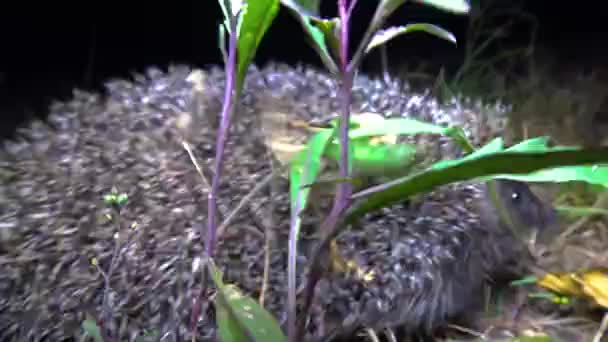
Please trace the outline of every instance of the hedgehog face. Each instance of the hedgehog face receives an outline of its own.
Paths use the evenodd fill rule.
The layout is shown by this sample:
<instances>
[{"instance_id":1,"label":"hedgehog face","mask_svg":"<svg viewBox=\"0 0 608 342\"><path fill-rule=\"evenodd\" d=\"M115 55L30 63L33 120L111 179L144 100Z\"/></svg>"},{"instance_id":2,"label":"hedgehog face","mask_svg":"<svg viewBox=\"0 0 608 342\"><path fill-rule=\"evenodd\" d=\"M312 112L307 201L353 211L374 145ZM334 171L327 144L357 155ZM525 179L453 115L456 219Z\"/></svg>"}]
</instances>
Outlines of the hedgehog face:
<instances>
[{"instance_id":1,"label":"hedgehog face","mask_svg":"<svg viewBox=\"0 0 608 342\"><path fill-rule=\"evenodd\" d=\"M555 234L559 227L555 208L549 203L544 202L535 194L525 182L503 179L497 182L499 195L506 210L515 228L524 231L519 232L523 237L528 238L536 234L542 242L547 242Z\"/></svg>"}]
</instances>

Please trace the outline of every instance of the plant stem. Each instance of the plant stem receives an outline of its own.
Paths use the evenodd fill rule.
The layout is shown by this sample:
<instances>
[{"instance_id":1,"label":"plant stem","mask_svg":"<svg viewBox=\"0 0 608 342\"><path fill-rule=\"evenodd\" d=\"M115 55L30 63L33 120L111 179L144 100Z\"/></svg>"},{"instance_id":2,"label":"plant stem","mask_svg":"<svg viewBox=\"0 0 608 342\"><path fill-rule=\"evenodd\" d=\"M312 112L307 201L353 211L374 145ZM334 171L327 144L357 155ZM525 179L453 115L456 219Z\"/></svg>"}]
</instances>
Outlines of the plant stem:
<instances>
[{"instance_id":1,"label":"plant stem","mask_svg":"<svg viewBox=\"0 0 608 342\"><path fill-rule=\"evenodd\" d=\"M231 14L230 19L229 50L228 55L228 61L225 67L225 73L227 77L220 124L216 141L216 152L213 177L211 187L208 193L208 222L207 237L205 245L205 260L213 256L216 242L216 233L217 227L216 222L217 200L217 196L219 189L220 178L223 165L223 157L225 146L228 136L230 121L230 115L234 109L233 96L236 80L237 17ZM195 341L196 335L196 323L201 312L202 298L206 290L207 276L207 272L203 272L202 286L193 302L190 325L191 323L192 340Z\"/></svg>"},{"instance_id":2,"label":"plant stem","mask_svg":"<svg viewBox=\"0 0 608 342\"><path fill-rule=\"evenodd\" d=\"M352 100L352 89L356 65L349 63L348 53L349 43L349 19L356 0L348 4L348 0L338 0L338 7L341 25L340 30L340 73L341 79L339 93L341 103L340 138L340 158L339 163L340 177L347 179L350 175L349 150L348 139L350 116L350 108ZM290 334L290 341L303 340L305 325L316 286L324 271L320 266L320 259L323 252L329 245L329 236L334 235L338 223L341 217L350 204L350 198L352 190L351 182L342 182L338 184L331 211L322 226L322 242L313 258L312 267L304 293L304 316L298 322L296 337Z\"/></svg>"},{"instance_id":3,"label":"plant stem","mask_svg":"<svg viewBox=\"0 0 608 342\"><path fill-rule=\"evenodd\" d=\"M216 151L214 171L211 188L208 194L208 225L206 247L206 253L209 257L213 257L216 237L216 224L217 196L219 189L220 178L224 160L223 156L226 142L228 137L230 121L230 115L233 109L233 95L236 78L236 71L237 19L233 14L230 19L231 31L229 37L229 43L228 62L226 66L226 77L227 77L220 125L216 142Z\"/></svg>"},{"instance_id":4,"label":"plant stem","mask_svg":"<svg viewBox=\"0 0 608 342\"><path fill-rule=\"evenodd\" d=\"M339 13L341 22L340 32L341 36L340 38L341 78L340 90L339 94L341 101L340 144L340 163L339 161L340 177L347 179L350 175L349 152L349 141L348 136L353 79L353 70L349 64L348 56L349 40L349 24L350 14L349 7L346 0L338 0ZM335 198L334 207L339 206L343 206L350 195L352 187L350 182L343 182L338 185L338 190ZM350 0L354 2L357 0Z\"/></svg>"}]
</instances>

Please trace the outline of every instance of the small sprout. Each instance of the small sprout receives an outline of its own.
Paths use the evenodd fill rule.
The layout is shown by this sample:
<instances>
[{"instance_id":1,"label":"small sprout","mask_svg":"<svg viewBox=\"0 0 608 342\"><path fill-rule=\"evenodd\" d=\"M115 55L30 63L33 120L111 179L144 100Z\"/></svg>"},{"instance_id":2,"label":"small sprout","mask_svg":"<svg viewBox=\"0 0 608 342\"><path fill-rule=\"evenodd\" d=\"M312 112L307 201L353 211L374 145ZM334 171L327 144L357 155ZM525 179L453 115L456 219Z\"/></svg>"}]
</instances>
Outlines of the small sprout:
<instances>
[{"instance_id":1,"label":"small sprout","mask_svg":"<svg viewBox=\"0 0 608 342\"><path fill-rule=\"evenodd\" d=\"M90 262L92 262L90 263L94 266L98 266L98 259L95 257L93 257Z\"/></svg>"},{"instance_id":2,"label":"small sprout","mask_svg":"<svg viewBox=\"0 0 608 342\"><path fill-rule=\"evenodd\" d=\"M125 193L119 194L116 201L118 205L123 205L127 202L128 198L128 195Z\"/></svg>"},{"instance_id":3,"label":"small sprout","mask_svg":"<svg viewBox=\"0 0 608 342\"><path fill-rule=\"evenodd\" d=\"M550 301L556 304L562 305L566 305L570 303L571 302L569 297L552 293L544 292L535 292L537 293L532 293L527 296L530 298L541 299L545 299Z\"/></svg>"},{"instance_id":4,"label":"small sprout","mask_svg":"<svg viewBox=\"0 0 608 342\"><path fill-rule=\"evenodd\" d=\"M138 225L139 224L135 221L131 224L130 228L134 230L137 229Z\"/></svg>"},{"instance_id":5,"label":"small sprout","mask_svg":"<svg viewBox=\"0 0 608 342\"><path fill-rule=\"evenodd\" d=\"M117 196L113 193L112 193L104 196L104 202L108 205L112 205L116 202L117 198Z\"/></svg>"},{"instance_id":6,"label":"small sprout","mask_svg":"<svg viewBox=\"0 0 608 342\"><path fill-rule=\"evenodd\" d=\"M104 195L104 201L107 205L114 206L120 206L124 205L127 201L129 196L125 193L118 194L114 189L111 193Z\"/></svg>"},{"instance_id":7,"label":"small sprout","mask_svg":"<svg viewBox=\"0 0 608 342\"><path fill-rule=\"evenodd\" d=\"M558 295L554 296L553 301L554 303L562 305L566 305L570 303L570 299L568 297L564 296L556 296Z\"/></svg>"}]
</instances>

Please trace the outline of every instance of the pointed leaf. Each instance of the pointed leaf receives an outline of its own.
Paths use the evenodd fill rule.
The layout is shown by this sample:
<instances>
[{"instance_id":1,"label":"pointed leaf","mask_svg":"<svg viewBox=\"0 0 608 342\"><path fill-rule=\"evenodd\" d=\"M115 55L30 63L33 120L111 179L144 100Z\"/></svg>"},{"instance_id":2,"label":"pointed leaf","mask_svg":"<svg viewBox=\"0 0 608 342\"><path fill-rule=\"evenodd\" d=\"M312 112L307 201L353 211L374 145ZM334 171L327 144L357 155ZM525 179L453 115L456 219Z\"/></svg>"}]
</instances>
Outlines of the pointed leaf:
<instances>
[{"instance_id":1,"label":"pointed leaf","mask_svg":"<svg viewBox=\"0 0 608 342\"><path fill-rule=\"evenodd\" d=\"M493 176L493 178L517 180L527 182L556 182L560 183L564 182L581 181L591 184L599 185L608 188L608 165L594 165L590 166L574 166L558 167L550 169L542 170L528 174L502 174Z\"/></svg>"},{"instance_id":2,"label":"pointed leaf","mask_svg":"<svg viewBox=\"0 0 608 342\"><path fill-rule=\"evenodd\" d=\"M225 25L220 24L218 28L218 35L219 47L222 57L224 65L228 63L228 57L226 49L226 29Z\"/></svg>"},{"instance_id":3,"label":"pointed leaf","mask_svg":"<svg viewBox=\"0 0 608 342\"><path fill-rule=\"evenodd\" d=\"M320 10L320 0L281 0L281 3L285 6L298 13L299 15L309 17L318 17Z\"/></svg>"},{"instance_id":4,"label":"pointed leaf","mask_svg":"<svg viewBox=\"0 0 608 342\"><path fill-rule=\"evenodd\" d=\"M360 41L355 53L352 58L351 65L354 69L358 68L365 54L365 50L368 46L373 37L380 28L384 26L384 24L388 18L395 10L406 2L406 0L382 0L379 5L378 5L370 23L365 32L363 39Z\"/></svg>"},{"instance_id":5,"label":"pointed leaf","mask_svg":"<svg viewBox=\"0 0 608 342\"><path fill-rule=\"evenodd\" d=\"M608 163L608 148L597 148L599 149L553 150L541 152L531 152L501 151L493 153L484 153L478 156L474 153L462 159L446 163L442 161L421 172L354 194L352 199L367 197L364 201L348 214L347 223L355 219L366 213L397 202L416 194L426 192L440 186L455 182L481 178L491 179L498 175L517 173L521 174L530 173L544 169L555 167L586 165L597 163Z\"/></svg>"},{"instance_id":6,"label":"pointed leaf","mask_svg":"<svg viewBox=\"0 0 608 342\"><path fill-rule=\"evenodd\" d=\"M326 19L321 19L310 17L310 23L322 32L325 46L327 46L332 54L332 58L338 58L340 53L339 31L340 27L340 18Z\"/></svg>"},{"instance_id":7,"label":"pointed leaf","mask_svg":"<svg viewBox=\"0 0 608 342\"><path fill-rule=\"evenodd\" d=\"M465 14L469 12L471 7L469 3L465 0L415 0L416 2L434 7L444 11L450 12L458 14Z\"/></svg>"},{"instance_id":8,"label":"pointed leaf","mask_svg":"<svg viewBox=\"0 0 608 342\"><path fill-rule=\"evenodd\" d=\"M460 146L468 153L472 152L474 149L466 137L463 130L459 127L446 127L432 124L417 120L404 118L393 118L387 119L380 115L372 113L361 114L353 115L352 120L357 126L349 131L349 138L356 139L363 137L390 135L410 135L426 133L443 135L451 137Z\"/></svg>"},{"instance_id":9,"label":"pointed leaf","mask_svg":"<svg viewBox=\"0 0 608 342\"><path fill-rule=\"evenodd\" d=\"M379 10L387 14L385 15L388 16L391 14L407 1L405 0L382 0L379 6Z\"/></svg>"},{"instance_id":10,"label":"pointed leaf","mask_svg":"<svg viewBox=\"0 0 608 342\"><path fill-rule=\"evenodd\" d=\"M382 30L376 32L370 42L367 46L365 52L366 53L396 37L403 34L420 31L428 33L456 44L456 37L450 32L438 26L424 23L416 23L414 24L410 24L403 26L397 26Z\"/></svg>"},{"instance_id":11,"label":"pointed leaf","mask_svg":"<svg viewBox=\"0 0 608 342\"><path fill-rule=\"evenodd\" d=\"M387 119L381 115L373 113L364 113L362 114L356 114L352 116L351 121L356 125L349 132L349 138L354 139L364 137L388 135L401 135L427 133L436 134L446 134L450 128L412 119L402 118L391 118ZM337 125L337 120L335 120Z\"/></svg>"},{"instance_id":12,"label":"pointed leaf","mask_svg":"<svg viewBox=\"0 0 608 342\"><path fill-rule=\"evenodd\" d=\"M608 165L599 165L594 165L568 166L541 170L527 174L505 174L492 176L494 178L518 180L526 182L560 182L581 181L592 184L608 187ZM552 150L555 151L576 151L577 147L560 146L548 147L548 137L540 137L527 140L509 148L505 151L540 152Z\"/></svg>"},{"instance_id":13,"label":"pointed leaf","mask_svg":"<svg viewBox=\"0 0 608 342\"><path fill-rule=\"evenodd\" d=\"M310 190L310 188L302 186L314 183L321 170L322 157L331 139L334 134L334 130L322 130L314 135L308 142L305 150L300 151L296 157L292 162L290 169L290 197L292 212L292 219L296 221L291 223L298 228L300 223L299 213L306 208L307 201Z\"/></svg>"},{"instance_id":14,"label":"pointed leaf","mask_svg":"<svg viewBox=\"0 0 608 342\"><path fill-rule=\"evenodd\" d=\"M320 28L316 27L313 21L323 21L319 14L320 8L320 0L281 0L281 4L287 7L300 23L307 35L313 48L317 53L324 64L331 74L336 74L338 70L337 66L331 55L330 50L326 42L326 37L324 33Z\"/></svg>"},{"instance_id":15,"label":"pointed leaf","mask_svg":"<svg viewBox=\"0 0 608 342\"><path fill-rule=\"evenodd\" d=\"M218 293L215 303L220 339L223 342L260 341L273 341L282 342L287 340L278 323L274 317L254 300L248 296L245 296L236 286L230 285L225 285L222 280L222 275L211 259L207 264L213 280L218 289Z\"/></svg>"},{"instance_id":16,"label":"pointed leaf","mask_svg":"<svg viewBox=\"0 0 608 342\"><path fill-rule=\"evenodd\" d=\"M256 51L263 37L277 15L280 6L278 0L258 0L254 1L248 1L246 6L242 15L238 37L238 58L237 89L241 90L247 70L256 53Z\"/></svg>"},{"instance_id":17,"label":"pointed leaf","mask_svg":"<svg viewBox=\"0 0 608 342\"><path fill-rule=\"evenodd\" d=\"M230 20L230 13L232 13L231 9L232 5L230 1L228 0L218 0L219 3L224 17L224 21L223 24L230 34L230 24L229 26Z\"/></svg>"}]
</instances>

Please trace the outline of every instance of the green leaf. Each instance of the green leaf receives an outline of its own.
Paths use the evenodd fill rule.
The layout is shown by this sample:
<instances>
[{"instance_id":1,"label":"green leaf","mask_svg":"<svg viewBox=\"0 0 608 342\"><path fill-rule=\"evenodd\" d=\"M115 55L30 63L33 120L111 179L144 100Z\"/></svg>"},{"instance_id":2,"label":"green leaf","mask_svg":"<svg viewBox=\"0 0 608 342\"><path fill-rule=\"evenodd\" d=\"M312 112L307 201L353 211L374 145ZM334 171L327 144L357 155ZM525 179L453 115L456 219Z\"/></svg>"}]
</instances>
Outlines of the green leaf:
<instances>
[{"instance_id":1,"label":"green leaf","mask_svg":"<svg viewBox=\"0 0 608 342\"><path fill-rule=\"evenodd\" d=\"M368 47L370 42L379 29L383 26L388 17L399 7L404 4L406 0L382 0L377 7L369 25L366 30L363 38L359 43L355 53L352 58L351 62L351 67L355 69L359 67L365 53L365 49Z\"/></svg>"},{"instance_id":2,"label":"green leaf","mask_svg":"<svg viewBox=\"0 0 608 342\"><path fill-rule=\"evenodd\" d=\"M237 84L237 90L241 89L245 78L246 72L255 55L257 49L264 35L276 16L280 7L279 0L257 0L247 2L246 8L242 14L242 20L238 36L238 61Z\"/></svg>"},{"instance_id":3,"label":"green leaf","mask_svg":"<svg viewBox=\"0 0 608 342\"><path fill-rule=\"evenodd\" d=\"M223 24L230 33L230 24L229 26L230 18L230 14L232 10L227 8L227 4L230 7L232 7L230 2L227 3L228 0L218 0L224 16L224 22Z\"/></svg>"},{"instance_id":4,"label":"green leaf","mask_svg":"<svg viewBox=\"0 0 608 342\"><path fill-rule=\"evenodd\" d=\"M470 4L465 0L415 0L416 2L434 7L444 11L450 12L458 14L467 14L470 10Z\"/></svg>"},{"instance_id":5,"label":"green leaf","mask_svg":"<svg viewBox=\"0 0 608 342\"><path fill-rule=\"evenodd\" d=\"M579 166L567 166L541 170L527 174L507 174L495 175L491 178L509 179L529 182L559 182L582 181L591 184L608 187L608 165L581 165ZM508 151L535 152L551 151L576 151L577 147L564 146L548 147L549 137L539 137L524 141L505 150Z\"/></svg>"},{"instance_id":6,"label":"green leaf","mask_svg":"<svg viewBox=\"0 0 608 342\"><path fill-rule=\"evenodd\" d=\"M149 331L151 330L144 331L142 335L137 337L136 340L136 342L145 342L146 340L146 338L156 337L158 341L158 339L159 331L156 329L152 329L154 330Z\"/></svg>"},{"instance_id":7,"label":"green leaf","mask_svg":"<svg viewBox=\"0 0 608 342\"><path fill-rule=\"evenodd\" d=\"M504 146L502 138L499 137L492 140L481 148L459 159L455 160L443 160L436 163L431 167L436 168L441 168L450 166L458 164L464 161L472 160L478 158L482 156L490 155L504 150Z\"/></svg>"},{"instance_id":8,"label":"green leaf","mask_svg":"<svg viewBox=\"0 0 608 342\"><path fill-rule=\"evenodd\" d=\"M282 342L287 340L278 323L272 315L251 298L242 294L236 286L230 285L225 285L222 280L222 276L212 260L209 260L208 265L211 276L218 289L216 301L214 302L216 310L220 341L225 342L260 341L273 341Z\"/></svg>"},{"instance_id":9,"label":"green leaf","mask_svg":"<svg viewBox=\"0 0 608 342\"><path fill-rule=\"evenodd\" d=\"M382 0L382 1L379 6L379 11L385 13L385 19L407 1L405 0ZM378 26L379 26L383 25L380 22Z\"/></svg>"},{"instance_id":10,"label":"green leaf","mask_svg":"<svg viewBox=\"0 0 608 342\"><path fill-rule=\"evenodd\" d=\"M515 337L510 340L510 342L549 342L553 341L551 337L547 335L542 335L544 336L529 336Z\"/></svg>"},{"instance_id":11,"label":"green leaf","mask_svg":"<svg viewBox=\"0 0 608 342\"><path fill-rule=\"evenodd\" d=\"M463 131L460 127L446 127L432 124L417 120L405 118L391 118L387 119L378 114L366 113L367 114L353 115L352 120L357 126L349 131L349 138L356 139L363 137L390 135L410 135L426 133L444 135L453 138L468 154L474 150ZM337 125L337 120L332 125Z\"/></svg>"},{"instance_id":12,"label":"green leaf","mask_svg":"<svg viewBox=\"0 0 608 342\"><path fill-rule=\"evenodd\" d=\"M320 0L281 0L281 4L287 7L300 23L307 34L311 44L330 73L335 74L339 71L335 61L332 57L326 41L326 37L323 31L314 24L313 21L319 22L324 20L319 16L320 8Z\"/></svg>"},{"instance_id":13,"label":"green leaf","mask_svg":"<svg viewBox=\"0 0 608 342\"><path fill-rule=\"evenodd\" d=\"M100 329L95 320L90 318L85 320L84 320L81 325L82 329L97 342L103 342L103 338L102 338Z\"/></svg>"},{"instance_id":14,"label":"green leaf","mask_svg":"<svg viewBox=\"0 0 608 342\"><path fill-rule=\"evenodd\" d=\"M281 0L281 3L292 10L303 16L312 17L318 17L320 10L320 0Z\"/></svg>"},{"instance_id":15,"label":"green leaf","mask_svg":"<svg viewBox=\"0 0 608 342\"><path fill-rule=\"evenodd\" d=\"M398 173L400 175L404 175L408 171L409 167L414 164L418 152L415 146L410 144L371 144L370 139L358 139L350 141L352 169L355 174L359 176L378 176ZM333 143L329 145L325 154L338 162L340 153L339 143Z\"/></svg>"},{"instance_id":16,"label":"green leaf","mask_svg":"<svg viewBox=\"0 0 608 342\"><path fill-rule=\"evenodd\" d=\"M368 197L348 214L347 222L351 222L366 213L397 202L416 194L430 191L439 186L455 182L481 178L492 179L499 175L519 173L523 174L535 172L546 168L582 165L608 162L608 148L597 148L599 149L551 150L541 152L501 151L489 153L487 149L478 154L477 152L458 160L437 163L425 170L360 192L353 195L353 199Z\"/></svg>"},{"instance_id":17,"label":"green leaf","mask_svg":"<svg viewBox=\"0 0 608 342\"><path fill-rule=\"evenodd\" d=\"M310 187L303 187L313 183L317 178L321 169L322 157L331 139L334 135L335 130L323 130L318 132L310 138L307 144L307 148L299 152L290 165L290 195L293 223L297 232L301 221L299 216L300 212L306 208L308 198L310 191Z\"/></svg>"},{"instance_id":18,"label":"green leaf","mask_svg":"<svg viewBox=\"0 0 608 342\"><path fill-rule=\"evenodd\" d=\"M588 183L602 186L608 188L608 165L585 165L583 166L574 166L558 167L545 170L541 170L528 174L503 174L492 176L494 178L518 180L528 182L556 182L560 183L574 181L583 181Z\"/></svg>"},{"instance_id":19,"label":"green leaf","mask_svg":"<svg viewBox=\"0 0 608 342\"><path fill-rule=\"evenodd\" d=\"M367 46L365 52L366 53L396 37L403 34L420 31L428 33L456 44L456 37L450 32L438 26L430 24L420 23L413 24L409 24L404 26L397 26L382 30L377 31L370 42Z\"/></svg>"},{"instance_id":20,"label":"green leaf","mask_svg":"<svg viewBox=\"0 0 608 342\"><path fill-rule=\"evenodd\" d=\"M222 55L223 60L224 64L228 64L228 59L226 49L226 29L225 25L220 24L219 26L218 24L218 34L219 48Z\"/></svg>"},{"instance_id":21,"label":"green leaf","mask_svg":"<svg viewBox=\"0 0 608 342\"><path fill-rule=\"evenodd\" d=\"M364 113L366 114L353 115L350 121L356 125L349 131L349 138L354 139L365 137L387 135L400 135L425 133L440 134L446 134L449 130L449 128L420 121L412 119L402 118L385 118L381 115L373 113ZM334 125L338 124L339 119L336 119Z\"/></svg>"},{"instance_id":22,"label":"green leaf","mask_svg":"<svg viewBox=\"0 0 608 342\"><path fill-rule=\"evenodd\" d=\"M329 51L333 54L331 58L339 58L340 54L340 32L339 34L340 26L340 18L326 19L322 19L310 17L310 23L316 27L323 35L322 39L325 46L329 47Z\"/></svg>"}]
</instances>

